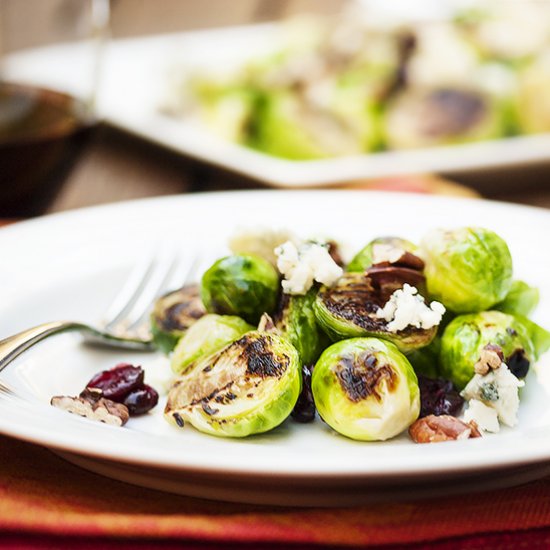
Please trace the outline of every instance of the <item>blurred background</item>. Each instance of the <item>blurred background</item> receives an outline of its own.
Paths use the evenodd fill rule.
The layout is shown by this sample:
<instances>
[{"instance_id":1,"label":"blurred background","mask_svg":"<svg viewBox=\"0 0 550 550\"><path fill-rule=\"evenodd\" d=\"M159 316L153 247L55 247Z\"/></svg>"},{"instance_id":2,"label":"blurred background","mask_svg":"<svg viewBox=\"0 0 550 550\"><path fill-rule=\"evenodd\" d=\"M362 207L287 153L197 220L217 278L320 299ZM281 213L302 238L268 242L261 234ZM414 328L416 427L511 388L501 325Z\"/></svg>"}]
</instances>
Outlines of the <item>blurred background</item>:
<instances>
[{"instance_id":1,"label":"blurred background","mask_svg":"<svg viewBox=\"0 0 550 550\"><path fill-rule=\"evenodd\" d=\"M550 1L506 0L483 1L235 0L203 0L199 2L133 0L0 0L0 42L2 55L0 93L0 217L21 217L128 199L185 192L262 188L268 186L365 188L477 195L550 207L550 19Z\"/></svg>"}]
</instances>

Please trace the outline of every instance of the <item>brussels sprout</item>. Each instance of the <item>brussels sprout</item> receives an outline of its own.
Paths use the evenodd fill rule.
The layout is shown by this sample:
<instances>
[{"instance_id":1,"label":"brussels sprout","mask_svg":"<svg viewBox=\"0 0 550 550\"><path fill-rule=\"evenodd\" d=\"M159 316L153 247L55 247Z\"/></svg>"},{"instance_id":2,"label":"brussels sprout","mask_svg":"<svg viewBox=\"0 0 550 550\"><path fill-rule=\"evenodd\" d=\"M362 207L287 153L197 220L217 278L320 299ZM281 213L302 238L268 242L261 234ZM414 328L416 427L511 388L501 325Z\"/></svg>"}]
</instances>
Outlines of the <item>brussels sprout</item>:
<instances>
[{"instance_id":1,"label":"brussels sprout","mask_svg":"<svg viewBox=\"0 0 550 550\"><path fill-rule=\"evenodd\" d=\"M158 348L165 353L169 353L175 346L177 342L189 327L206 313L204 306L201 299L199 285L191 284L171 292L161 297L155 302L150 319L151 330L154 341Z\"/></svg>"},{"instance_id":2,"label":"brussels sprout","mask_svg":"<svg viewBox=\"0 0 550 550\"><path fill-rule=\"evenodd\" d=\"M533 345L536 359L537 359L544 353L550 349L550 332L522 315L515 315L516 320L522 324L526 329Z\"/></svg>"},{"instance_id":3,"label":"brussels sprout","mask_svg":"<svg viewBox=\"0 0 550 550\"><path fill-rule=\"evenodd\" d=\"M439 358L441 342L441 338L437 335L429 345L414 351L407 355L407 357L417 375L423 375L430 378L437 378L439 375Z\"/></svg>"},{"instance_id":4,"label":"brussels sprout","mask_svg":"<svg viewBox=\"0 0 550 550\"><path fill-rule=\"evenodd\" d=\"M200 431L213 435L231 437L243 437L253 434L265 432L279 425L289 416L295 405L301 390L301 370L298 352L286 339L273 333L253 331L214 354L196 362L175 382L169 393L164 418L181 427L188 422Z\"/></svg>"},{"instance_id":5,"label":"brussels sprout","mask_svg":"<svg viewBox=\"0 0 550 550\"><path fill-rule=\"evenodd\" d=\"M273 318L276 327L293 345L298 351L303 364L312 364L316 361L323 350L330 342L317 323L313 307L317 293L317 288L313 287L304 295L291 295L284 293L281 296L278 309Z\"/></svg>"},{"instance_id":6,"label":"brussels sprout","mask_svg":"<svg viewBox=\"0 0 550 550\"><path fill-rule=\"evenodd\" d=\"M451 380L459 389L463 389L475 373L474 366L479 359L483 348L489 344L497 345L501 348L504 356L504 361L515 376L524 377L527 373L529 366L535 358L535 352L529 332L523 323L513 316L497 311L487 311L478 313L458 316L447 326L442 336L440 355L440 367L442 376Z\"/></svg>"},{"instance_id":7,"label":"brussels sprout","mask_svg":"<svg viewBox=\"0 0 550 550\"><path fill-rule=\"evenodd\" d=\"M372 278L362 273L345 273L333 287L321 287L314 304L314 310L318 323L333 341L354 337L369 336L378 337L393 342L402 352L406 353L429 344L437 332L437 327L426 329L409 326L402 330L395 332L388 331L388 322L376 315L378 309L384 306L395 288L393 284L375 285ZM399 280L396 287L401 288L406 281Z\"/></svg>"},{"instance_id":8,"label":"brussels sprout","mask_svg":"<svg viewBox=\"0 0 550 550\"><path fill-rule=\"evenodd\" d=\"M512 285L510 290L503 301L496 305L494 309L514 315L529 316L538 304L539 300L539 292L537 288L529 286L528 284L520 280L512 281Z\"/></svg>"},{"instance_id":9,"label":"brussels sprout","mask_svg":"<svg viewBox=\"0 0 550 550\"><path fill-rule=\"evenodd\" d=\"M412 367L404 355L391 343L374 338L354 338L333 344L323 352L314 369L312 377L312 389L317 410L325 422L338 432L353 439L370 441L377 440L385 440L399 434L417 419L420 409L419 388L417 378Z\"/></svg>"},{"instance_id":10,"label":"brussels sprout","mask_svg":"<svg viewBox=\"0 0 550 550\"><path fill-rule=\"evenodd\" d=\"M236 316L223 316L215 314L207 314L190 327L176 345L171 360L171 366L173 371L179 374L183 373L194 361L213 353L239 338L247 332L251 331L255 328Z\"/></svg>"},{"instance_id":11,"label":"brussels sprout","mask_svg":"<svg viewBox=\"0 0 550 550\"><path fill-rule=\"evenodd\" d=\"M275 253L275 249L290 240L296 240L295 236L289 231L284 229L256 228L243 228L236 231L229 239L229 248L233 254L250 254L261 257L268 261L275 266L277 265L277 257Z\"/></svg>"},{"instance_id":12,"label":"brussels sprout","mask_svg":"<svg viewBox=\"0 0 550 550\"><path fill-rule=\"evenodd\" d=\"M250 119L253 115L255 105L258 100L258 95L252 90L236 86L224 89L220 89L217 94L214 94L207 98L204 96L199 113L205 124L220 137L228 140L240 142L246 142Z\"/></svg>"},{"instance_id":13,"label":"brussels sprout","mask_svg":"<svg viewBox=\"0 0 550 550\"><path fill-rule=\"evenodd\" d=\"M506 242L494 232L481 228L460 228L453 230L435 230L426 235L421 244L426 260L425 273L429 295L442 302L449 309L456 313L466 313L482 311L490 308L505 298L512 286L512 259Z\"/></svg>"},{"instance_id":14,"label":"brussels sprout","mask_svg":"<svg viewBox=\"0 0 550 550\"><path fill-rule=\"evenodd\" d=\"M345 155L358 154L375 147L379 141L379 126L376 109L360 89L341 88L337 86L330 93L332 97L326 106L311 105L295 94L287 91L274 91L266 95L264 107L259 110L255 122L256 126L257 140L253 145L260 150L273 155L293 160L308 160Z\"/></svg>"},{"instance_id":15,"label":"brussels sprout","mask_svg":"<svg viewBox=\"0 0 550 550\"><path fill-rule=\"evenodd\" d=\"M256 325L264 312L270 313L275 309L279 290L279 276L275 268L265 259L252 255L239 254L225 257L215 262L204 274L202 279L201 294L205 306L208 312L224 315L235 315L243 318L248 322Z\"/></svg>"},{"instance_id":16,"label":"brussels sprout","mask_svg":"<svg viewBox=\"0 0 550 550\"><path fill-rule=\"evenodd\" d=\"M389 147L397 149L427 147L496 138L504 134L507 122L498 101L493 101L490 96L479 90L452 88L422 89L404 92L389 105L386 115L386 142Z\"/></svg>"},{"instance_id":17,"label":"brussels sprout","mask_svg":"<svg viewBox=\"0 0 550 550\"><path fill-rule=\"evenodd\" d=\"M550 129L550 98L547 92L550 85L550 52L547 48L535 61L524 70L519 73L518 83L519 85L519 102L518 116L521 129L524 133L533 133L548 132Z\"/></svg>"},{"instance_id":18,"label":"brussels sprout","mask_svg":"<svg viewBox=\"0 0 550 550\"><path fill-rule=\"evenodd\" d=\"M389 264L399 264L403 257L408 251L410 257L418 252L418 247L411 242L402 238L389 236L377 238L372 241L356 254L346 268L347 272L362 272L373 265L376 264L390 260ZM420 263L418 264L422 270L423 266L421 259L417 258Z\"/></svg>"}]
</instances>

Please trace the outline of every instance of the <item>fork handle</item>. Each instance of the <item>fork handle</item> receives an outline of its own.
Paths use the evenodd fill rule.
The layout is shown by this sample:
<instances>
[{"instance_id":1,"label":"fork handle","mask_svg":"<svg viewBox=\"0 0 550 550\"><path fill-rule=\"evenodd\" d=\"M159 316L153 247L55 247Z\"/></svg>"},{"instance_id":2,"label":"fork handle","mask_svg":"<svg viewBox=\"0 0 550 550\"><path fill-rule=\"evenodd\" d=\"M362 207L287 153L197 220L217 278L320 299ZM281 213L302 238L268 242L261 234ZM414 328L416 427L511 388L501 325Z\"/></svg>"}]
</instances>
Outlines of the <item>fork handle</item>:
<instances>
[{"instance_id":1,"label":"fork handle","mask_svg":"<svg viewBox=\"0 0 550 550\"><path fill-rule=\"evenodd\" d=\"M88 331L89 327L79 323L67 321L57 321L44 323L11 336L0 341L0 372L18 356L35 344L52 335L68 331Z\"/></svg>"}]
</instances>

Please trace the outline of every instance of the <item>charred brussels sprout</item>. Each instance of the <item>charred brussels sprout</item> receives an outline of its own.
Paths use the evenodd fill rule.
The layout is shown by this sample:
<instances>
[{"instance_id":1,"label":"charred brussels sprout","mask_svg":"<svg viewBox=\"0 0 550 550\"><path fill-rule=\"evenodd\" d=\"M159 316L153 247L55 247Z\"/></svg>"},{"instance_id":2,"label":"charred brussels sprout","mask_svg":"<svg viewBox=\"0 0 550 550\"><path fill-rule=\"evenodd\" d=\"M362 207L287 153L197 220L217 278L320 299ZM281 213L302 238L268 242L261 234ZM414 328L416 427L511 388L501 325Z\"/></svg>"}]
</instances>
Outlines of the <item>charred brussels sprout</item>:
<instances>
[{"instance_id":1,"label":"charred brussels sprout","mask_svg":"<svg viewBox=\"0 0 550 550\"><path fill-rule=\"evenodd\" d=\"M320 354L329 342L327 337L317 324L313 306L318 290L314 287L304 295L291 295L284 293L281 296L278 309L273 318L276 327L294 346L298 350L303 364L313 364L318 358Z\"/></svg>"},{"instance_id":2,"label":"charred brussels sprout","mask_svg":"<svg viewBox=\"0 0 550 550\"><path fill-rule=\"evenodd\" d=\"M271 313L275 309L279 288L279 277L275 268L266 260L257 256L241 254L225 257L215 262L205 273L202 278L201 297L208 312L224 315L235 315L241 317L250 323L257 324L263 312Z\"/></svg>"},{"instance_id":3,"label":"charred brussels sprout","mask_svg":"<svg viewBox=\"0 0 550 550\"><path fill-rule=\"evenodd\" d=\"M421 269L424 267L422 261L414 256L419 248L411 242L402 238L389 236L377 238L372 241L356 254L346 268L348 272L362 272L374 265L382 263L404 265L408 268L411 261Z\"/></svg>"},{"instance_id":4,"label":"charred brussels sprout","mask_svg":"<svg viewBox=\"0 0 550 550\"><path fill-rule=\"evenodd\" d=\"M512 316L498 311L489 311L480 313L457 316L446 328L441 339L440 366L442 376L453 381L459 389L463 389L474 375L474 366L481 356L481 352L486 345L490 344L498 346L502 349L504 360L513 374L520 378L526 375L530 365L535 358L535 352L529 332L523 323Z\"/></svg>"},{"instance_id":5,"label":"charred brussels sprout","mask_svg":"<svg viewBox=\"0 0 550 550\"><path fill-rule=\"evenodd\" d=\"M385 440L399 434L417 419L420 409L419 388L417 378L408 360L393 344L374 338L355 338L336 343L325 350L314 368L312 379L312 389L318 412L325 422L338 432L350 438L368 441Z\"/></svg>"},{"instance_id":6,"label":"charred brussels sprout","mask_svg":"<svg viewBox=\"0 0 550 550\"><path fill-rule=\"evenodd\" d=\"M171 360L171 366L173 371L179 374L183 373L194 361L218 351L226 345L236 340L254 328L237 316L223 316L215 314L207 314L190 327L176 345Z\"/></svg>"},{"instance_id":7,"label":"charred brussels sprout","mask_svg":"<svg viewBox=\"0 0 550 550\"><path fill-rule=\"evenodd\" d=\"M539 292L537 288L529 286L528 284L519 280L515 280L512 284L511 288L504 300L495 306L497 310L514 315L529 316L539 303Z\"/></svg>"},{"instance_id":8,"label":"charred brussels sprout","mask_svg":"<svg viewBox=\"0 0 550 550\"><path fill-rule=\"evenodd\" d=\"M273 333L254 331L246 334L217 353L197 362L177 380L170 391L164 415L168 421L181 427L188 422L200 431L213 435L231 437L243 437L253 434L265 432L279 425L289 416L295 405L301 390L301 370L298 352L287 340Z\"/></svg>"},{"instance_id":9,"label":"charred brussels sprout","mask_svg":"<svg viewBox=\"0 0 550 550\"><path fill-rule=\"evenodd\" d=\"M386 117L386 137L388 148L397 149L426 147L489 139L501 136L506 129L504 115L498 102L480 90L443 87L431 89L420 89L402 92L388 107Z\"/></svg>"},{"instance_id":10,"label":"charred brussels sprout","mask_svg":"<svg viewBox=\"0 0 550 550\"><path fill-rule=\"evenodd\" d=\"M156 301L150 318L152 334L156 345L163 352L168 353L174 348L177 342L188 328L206 313L200 295L199 285L194 284L185 286L163 296Z\"/></svg>"},{"instance_id":11,"label":"charred brussels sprout","mask_svg":"<svg viewBox=\"0 0 550 550\"><path fill-rule=\"evenodd\" d=\"M426 329L409 326L396 332L390 331L386 320L377 316L377 311L385 305L395 288L388 283L380 285L370 277L362 273L345 273L333 287L321 287L314 304L314 311L319 324L333 341L354 337L371 336L378 337L393 342L402 352L406 353L429 344L437 332L437 327ZM400 281L397 287L402 287L404 282Z\"/></svg>"},{"instance_id":12,"label":"charred brussels sprout","mask_svg":"<svg viewBox=\"0 0 550 550\"><path fill-rule=\"evenodd\" d=\"M460 228L455 230L435 230L426 235L421 245L425 254L426 264L425 273L428 291L431 296L456 313L467 313L487 310L505 298L512 286L512 259L507 245L504 240L492 231L481 228Z\"/></svg>"}]
</instances>

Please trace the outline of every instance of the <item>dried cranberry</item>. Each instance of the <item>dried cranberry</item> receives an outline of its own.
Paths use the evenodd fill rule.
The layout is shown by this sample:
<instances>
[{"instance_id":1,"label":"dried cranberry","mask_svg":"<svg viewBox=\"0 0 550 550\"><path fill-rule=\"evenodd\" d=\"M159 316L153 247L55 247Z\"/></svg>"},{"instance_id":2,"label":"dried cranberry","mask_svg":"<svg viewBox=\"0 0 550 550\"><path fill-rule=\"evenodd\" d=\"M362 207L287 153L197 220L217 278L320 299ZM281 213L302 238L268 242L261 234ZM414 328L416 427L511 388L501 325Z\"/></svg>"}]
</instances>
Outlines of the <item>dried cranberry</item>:
<instances>
[{"instance_id":1,"label":"dried cranberry","mask_svg":"<svg viewBox=\"0 0 550 550\"><path fill-rule=\"evenodd\" d=\"M291 414L293 418L296 422L303 423L313 422L316 410L311 389L311 379L313 367L304 365L302 368L302 390L294 408Z\"/></svg>"},{"instance_id":2,"label":"dried cranberry","mask_svg":"<svg viewBox=\"0 0 550 550\"><path fill-rule=\"evenodd\" d=\"M144 372L142 368L125 363L122 363L109 370L103 371L94 376L85 387L101 389L103 397L118 402L122 402L129 393L143 386L144 376Z\"/></svg>"},{"instance_id":3,"label":"dried cranberry","mask_svg":"<svg viewBox=\"0 0 550 550\"><path fill-rule=\"evenodd\" d=\"M127 407L131 416L141 415L147 412L157 405L159 396L155 389L148 385L143 385L143 386L133 391L126 396L123 402Z\"/></svg>"},{"instance_id":4,"label":"dried cranberry","mask_svg":"<svg viewBox=\"0 0 550 550\"><path fill-rule=\"evenodd\" d=\"M431 415L439 416L444 415L458 416L463 408L464 400L451 382L441 378L433 379L419 374L418 378L419 382L421 406L420 417Z\"/></svg>"},{"instance_id":5,"label":"dried cranberry","mask_svg":"<svg viewBox=\"0 0 550 550\"><path fill-rule=\"evenodd\" d=\"M530 362L528 358L527 358L523 349L516 349L506 360L506 364L511 372L513 374L518 378L523 378L527 375L530 366Z\"/></svg>"}]
</instances>

